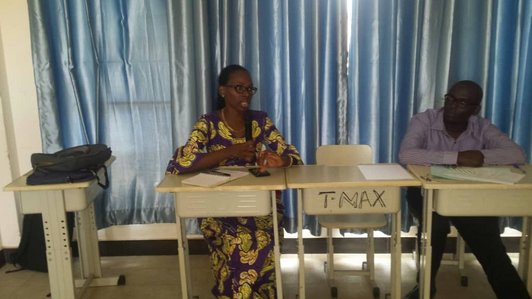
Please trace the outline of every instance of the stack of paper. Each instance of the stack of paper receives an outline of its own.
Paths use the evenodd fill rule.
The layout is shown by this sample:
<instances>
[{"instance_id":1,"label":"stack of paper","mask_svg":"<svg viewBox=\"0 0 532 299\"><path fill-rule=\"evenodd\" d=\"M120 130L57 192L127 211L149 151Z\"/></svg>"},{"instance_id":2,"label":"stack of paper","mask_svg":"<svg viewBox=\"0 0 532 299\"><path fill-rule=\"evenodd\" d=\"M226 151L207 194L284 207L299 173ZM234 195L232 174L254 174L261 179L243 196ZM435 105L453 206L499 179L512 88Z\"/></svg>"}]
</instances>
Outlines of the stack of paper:
<instances>
[{"instance_id":1,"label":"stack of paper","mask_svg":"<svg viewBox=\"0 0 532 299\"><path fill-rule=\"evenodd\" d=\"M409 180L414 178L404 168L397 164L370 164L366 165L358 165L359 170L361 171L364 176L366 180Z\"/></svg>"},{"instance_id":2,"label":"stack of paper","mask_svg":"<svg viewBox=\"0 0 532 299\"><path fill-rule=\"evenodd\" d=\"M446 178L450 179L489 182L495 183L512 184L519 182L526 174L512 172L512 167L465 167L443 166L431 166L431 175L433 176Z\"/></svg>"},{"instance_id":3,"label":"stack of paper","mask_svg":"<svg viewBox=\"0 0 532 299\"><path fill-rule=\"evenodd\" d=\"M214 187L242 177L248 175L248 171L241 171L224 169L220 170L202 172L196 175L186 179L182 180L182 183L185 184L198 186L205 187Z\"/></svg>"}]
</instances>

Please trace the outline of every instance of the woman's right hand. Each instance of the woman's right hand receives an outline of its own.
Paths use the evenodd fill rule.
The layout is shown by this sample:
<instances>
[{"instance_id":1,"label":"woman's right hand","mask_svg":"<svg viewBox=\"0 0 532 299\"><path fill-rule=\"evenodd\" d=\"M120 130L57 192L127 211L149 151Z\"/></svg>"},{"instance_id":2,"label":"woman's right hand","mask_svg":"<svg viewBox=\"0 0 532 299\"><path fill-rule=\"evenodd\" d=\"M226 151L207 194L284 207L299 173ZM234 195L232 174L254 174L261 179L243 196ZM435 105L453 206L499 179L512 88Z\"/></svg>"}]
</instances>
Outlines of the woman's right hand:
<instances>
[{"instance_id":1,"label":"woman's right hand","mask_svg":"<svg viewBox=\"0 0 532 299\"><path fill-rule=\"evenodd\" d=\"M255 146L252 140L249 140L244 143L238 144L236 144L228 148L230 151L230 156L246 160L246 161L250 162L254 159L256 154L255 149L256 151Z\"/></svg>"}]
</instances>

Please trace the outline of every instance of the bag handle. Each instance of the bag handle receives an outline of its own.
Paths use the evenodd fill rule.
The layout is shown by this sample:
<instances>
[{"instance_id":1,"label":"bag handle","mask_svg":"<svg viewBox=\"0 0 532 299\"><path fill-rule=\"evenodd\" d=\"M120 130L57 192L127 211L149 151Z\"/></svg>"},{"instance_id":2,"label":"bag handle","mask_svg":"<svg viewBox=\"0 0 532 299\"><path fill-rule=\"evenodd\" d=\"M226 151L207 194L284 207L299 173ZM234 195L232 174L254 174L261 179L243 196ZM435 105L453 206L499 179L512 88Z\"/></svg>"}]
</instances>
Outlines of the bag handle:
<instances>
[{"instance_id":1,"label":"bag handle","mask_svg":"<svg viewBox=\"0 0 532 299\"><path fill-rule=\"evenodd\" d=\"M99 169L95 171L92 171L95 176L97 180L98 185L104 189L108 189L109 185L109 180L108 175L107 168L105 165L101 165ZM97 172L98 172L100 168L102 168L104 169L104 173L105 181L104 183L101 182Z\"/></svg>"}]
</instances>

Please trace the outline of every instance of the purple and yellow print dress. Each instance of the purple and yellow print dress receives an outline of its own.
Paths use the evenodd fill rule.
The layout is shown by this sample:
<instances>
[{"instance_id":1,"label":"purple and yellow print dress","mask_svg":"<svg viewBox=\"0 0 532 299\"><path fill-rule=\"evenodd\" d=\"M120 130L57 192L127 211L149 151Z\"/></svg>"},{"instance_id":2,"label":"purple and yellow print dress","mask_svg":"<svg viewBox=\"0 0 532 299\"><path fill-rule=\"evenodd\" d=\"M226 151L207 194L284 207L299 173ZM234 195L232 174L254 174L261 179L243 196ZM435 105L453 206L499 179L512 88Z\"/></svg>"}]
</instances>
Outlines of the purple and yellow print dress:
<instances>
[{"instance_id":1,"label":"purple and yellow print dress","mask_svg":"<svg viewBox=\"0 0 532 299\"><path fill-rule=\"evenodd\" d=\"M273 230L273 220L271 216L247 217L200 218L200 228L209 247L212 268L217 284L212 288L212 292L217 298L230 299L264 299L276 298L275 276L273 247L274 243ZM190 167L207 153L220 150L232 145L246 142L245 138L235 138L229 129L214 111L200 117L196 123L186 144L176 150L167 168L167 173L178 174ZM266 113L259 111L251 111L252 121L252 135L259 153L263 143L281 156L289 156L293 164L302 164L300 156L295 147L285 142L284 138L276 128ZM255 161L250 162L237 158L232 158L221 162L219 166L240 165L253 165ZM282 219L282 207L280 203L280 198L277 198L279 219Z\"/></svg>"}]
</instances>

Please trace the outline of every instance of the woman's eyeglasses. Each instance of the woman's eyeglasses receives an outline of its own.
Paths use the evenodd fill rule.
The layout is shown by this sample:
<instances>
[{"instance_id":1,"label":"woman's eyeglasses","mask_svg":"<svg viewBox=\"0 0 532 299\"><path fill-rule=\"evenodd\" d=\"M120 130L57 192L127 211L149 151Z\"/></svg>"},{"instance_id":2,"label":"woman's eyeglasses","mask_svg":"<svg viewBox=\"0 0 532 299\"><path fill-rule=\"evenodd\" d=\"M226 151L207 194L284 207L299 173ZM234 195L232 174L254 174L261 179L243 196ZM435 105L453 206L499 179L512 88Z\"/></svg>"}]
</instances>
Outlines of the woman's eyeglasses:
<instances>
[{"instance_id":1,"label":"woman's eyeglasses","mask_svg":"<svg viewBox=\"0 0 532 299\"><path fill-rule=\"evenodd\" d=\"M253 95L256 93L258 89L255 87L248 87L241 85L225 85L225 86L234 88L237 93L241 94L245 94L246 92L251 95Z\"/></svg>"},{"instance_id":2,"label":"woman's eyeglasses","mask_svg":"<svg viewBox=\"0 0 532 299\"><path fill-rule=\"evenodd\" d=\"M450 101L452 104L457 105L461 107L475 107L479 105L480 104L474 103L467 102L469 101L465 99L461 99L457 98L451 94L446 94L445 93L444 98L446 101Z\"/></svg>"}]
</instances>

